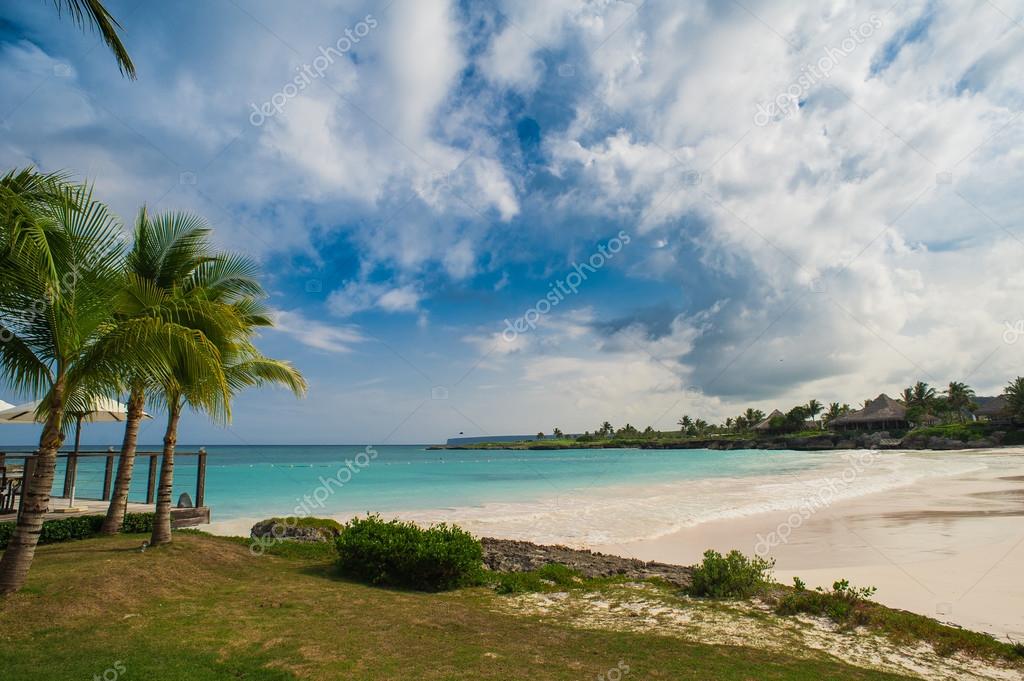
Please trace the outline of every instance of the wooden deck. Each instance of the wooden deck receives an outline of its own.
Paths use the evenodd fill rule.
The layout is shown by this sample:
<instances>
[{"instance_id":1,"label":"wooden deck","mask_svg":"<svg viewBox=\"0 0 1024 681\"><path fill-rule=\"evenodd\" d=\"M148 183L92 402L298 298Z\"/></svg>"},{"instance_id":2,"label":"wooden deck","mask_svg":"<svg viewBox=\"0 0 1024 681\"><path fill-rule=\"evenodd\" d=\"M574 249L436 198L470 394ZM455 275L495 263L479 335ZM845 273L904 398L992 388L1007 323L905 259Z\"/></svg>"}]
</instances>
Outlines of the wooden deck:
<instances>
[{"instance_id":1,"label":"wooden deck","mask_svg":"<svg viewBox=\"0 0 1024 681\"><path fill-rule=\"evenodd\" d=\"M110 502L90 499L76 499L74 506L77 510L72 512L59 510L68 508L69 498L53 497L50 505L51 511L44 516L44 521L60 519L70 517L90 515L105 515ZM204 506L192 508L172 508L172 527L177 528L193 527L210 523L210 508ZM128 513L155 513L155 504L128 502ZM14 521L17 516L16 512L0 513L0 522Z\"/></svg>"},{"instance_id":2,"label":"wooden deck","mask_svg":"<svg viewBox=\"0 0 1024 681\"><path fill-rule=\"evenodd\" d=\"M112 491L113 475L116 468L117 453L111 448L105 451L58 452L58 463L64 462L63 495L51 497L50 512L44 516L44 521L74 516L106 514ZM0 497L0 522L15 520L20 503L20 482L34 470L37 458L33 452L0 452L0 479L7 494ZM197 452L180 451L175 454L179 458L196 457L196 471L194 496L190 503L195 506L171 508L172 526L176 528L190 527L210 523L210 507L204 506L207 452L201 447ZM129 500L127 512L150 513L155 512L158 460L163 452L151 451L136 451L136 457L140 467L147 472L144 504ZM93 481L93 496L84 498L82 494L76 494L80 461L104 464L94 471L99 477ZM74 496L74 510L65 510Z\"/></svg>"}]
</instances>

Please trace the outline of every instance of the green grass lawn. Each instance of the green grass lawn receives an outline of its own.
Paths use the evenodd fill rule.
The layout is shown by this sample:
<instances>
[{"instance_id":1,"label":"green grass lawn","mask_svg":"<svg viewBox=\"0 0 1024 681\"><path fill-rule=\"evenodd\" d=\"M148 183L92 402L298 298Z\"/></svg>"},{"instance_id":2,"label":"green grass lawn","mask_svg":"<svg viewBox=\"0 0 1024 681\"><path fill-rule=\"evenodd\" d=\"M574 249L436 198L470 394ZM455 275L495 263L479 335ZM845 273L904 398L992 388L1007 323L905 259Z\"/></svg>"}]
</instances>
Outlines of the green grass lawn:
<instances>
[{"instance_id":1,"label":"green grass lawn","mask_svg":"<svg viewBox=\"0 0 1024 681\"><path fill-rule=\"evenodd\" d=\"M26 590L0 602L0 678L11 681L107 678L120 680L331 679L594 679L623 663L630 668L622 679L822 680L906 678L847 666L819 653L785 655L749 648L696 644L668 636L580 629L531 616L510 614L497 607L502 596L482 587L432 595L373 588L336 578L328 552L295 550L284 556L253 556L241 541L176 532L174 545L140 552L143 535L84 540L40 547Z\"/></svg>"}]
</instances>

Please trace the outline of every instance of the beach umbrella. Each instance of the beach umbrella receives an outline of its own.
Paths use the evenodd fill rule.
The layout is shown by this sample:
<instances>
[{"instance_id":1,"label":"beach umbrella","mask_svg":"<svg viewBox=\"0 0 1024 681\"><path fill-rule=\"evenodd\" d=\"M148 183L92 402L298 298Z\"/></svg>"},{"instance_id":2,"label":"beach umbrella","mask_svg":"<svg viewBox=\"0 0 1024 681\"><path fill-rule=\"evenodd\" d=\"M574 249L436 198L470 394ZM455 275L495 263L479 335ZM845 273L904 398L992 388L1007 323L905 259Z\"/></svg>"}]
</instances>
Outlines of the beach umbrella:
<instances>
[{"instance_id":1,"label":"beach umbrella","mask_svg":"<svg viewBox=\"0 0 1024 681\"><path fill-rule=\"evenodd\" d=\"M127 417L127 406L103 395L92 399L87 410L69 409L66 415L75 419L76 423L74 451L68 465L72 467L69 479L69 490L65 489L65 494L70 493L69 508L73 507L75 494L75 479L77 471L77 457L79 453L82 422L124 422ZM41 423L43 419L37 418L37 410L41 401L37 400L15 406L8 406L0 410L0 423ZM152 418L150 414L143 412L143 418Z\"/></svg>"}]
</instances>

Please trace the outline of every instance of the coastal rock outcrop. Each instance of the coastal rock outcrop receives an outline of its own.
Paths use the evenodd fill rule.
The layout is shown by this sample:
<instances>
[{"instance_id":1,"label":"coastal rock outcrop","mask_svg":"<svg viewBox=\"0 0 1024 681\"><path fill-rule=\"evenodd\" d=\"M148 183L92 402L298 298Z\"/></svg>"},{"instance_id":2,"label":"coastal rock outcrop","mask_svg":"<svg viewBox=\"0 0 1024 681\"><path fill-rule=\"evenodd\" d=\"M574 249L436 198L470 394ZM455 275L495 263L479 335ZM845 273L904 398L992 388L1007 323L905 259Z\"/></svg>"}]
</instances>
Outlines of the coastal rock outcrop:
<instances>
[{"instance_id":1,"label":"coastal rock outcrop","mask_svg":"<svg viewBox=\"0 0 1024 681\"><path fill-rule=\"evenodd\" d=\"M303 526L288 523L276 518L259 521L251 528L250 535L252 539L265 539L288 540L300 542L327 542L332 541L338 536L339 532L336 528L327 526Z\"/></svg>"},{"instance_id":2,"label":"coastal rock outcrop","mask_svg":"<svg viewBox=\"0 0 1024 681\"><path fill-rule=\"evenodd\" d=\"M491 571L520 572L535 570L552 563L564 564L587 577L606 577L622 575L634 579L660 578L682 589L690 585L692 573L691 567L613 556L587 550L573 549L565 546L539 545L530 542L489 538L481 538L484 554L484 563Z\"/></svg>"}]
</instances>

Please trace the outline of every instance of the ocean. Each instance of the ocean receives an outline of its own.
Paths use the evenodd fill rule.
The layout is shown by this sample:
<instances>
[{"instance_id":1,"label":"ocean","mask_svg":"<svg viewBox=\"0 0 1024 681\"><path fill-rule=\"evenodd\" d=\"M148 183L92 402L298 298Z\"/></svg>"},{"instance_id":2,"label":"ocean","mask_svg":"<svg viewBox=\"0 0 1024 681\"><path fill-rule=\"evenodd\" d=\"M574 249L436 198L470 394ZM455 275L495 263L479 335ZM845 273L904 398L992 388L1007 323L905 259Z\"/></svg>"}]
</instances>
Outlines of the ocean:
<instances>
[{"instance_id":1,"label":"ocean","mask_svg":"<svg viewBox=\"0 0 1024 681\"><path fill-rule=\"evenodd\" d=\"M454 521L472 531L510 537L581 545L650 539L710 520L827 503L907 485L928 477L963 474L985 466L968 454L908 452L834 452L599 449L532 451L484 450L428 450L422 446L208 446L206 497L215 525L239 526L275 515L311 515L344 519L369 512L424 522ZM78 496L98 498L102 483L103 460L84 460L79 469ZM174 498L185 491L194 497L196 469L194 456L176 459ZM145 500L146 464L141 458L136 466L131 501ZM59 470L55 490L64 478Z\"/></svg>"}]
</instances>

